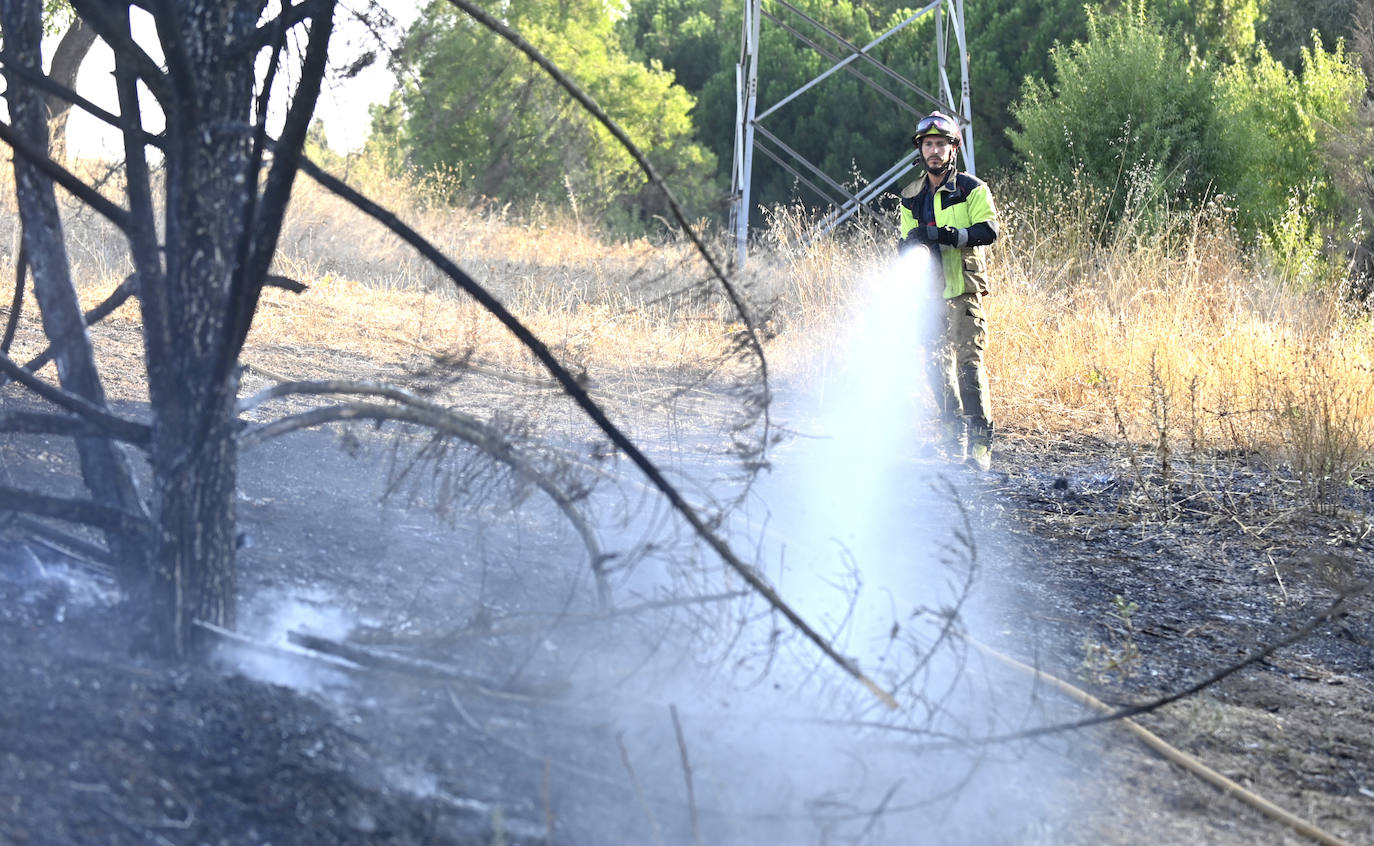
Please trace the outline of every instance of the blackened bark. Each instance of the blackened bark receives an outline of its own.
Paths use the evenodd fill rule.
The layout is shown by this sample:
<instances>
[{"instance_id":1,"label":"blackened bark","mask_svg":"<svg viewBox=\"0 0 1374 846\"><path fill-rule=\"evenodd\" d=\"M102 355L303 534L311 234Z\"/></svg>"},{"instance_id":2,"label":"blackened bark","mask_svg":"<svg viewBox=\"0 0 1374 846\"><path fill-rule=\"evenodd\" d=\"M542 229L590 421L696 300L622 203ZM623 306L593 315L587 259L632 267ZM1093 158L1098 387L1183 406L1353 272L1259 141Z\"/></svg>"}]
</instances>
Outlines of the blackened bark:
<instances>
[{"instance_id":1,"label":"blackened bark","mask_svg":"<svg viewBox=\"0 0 1374 846\"><path fill-rule=\"evenodd\" d=\"M28 161L17 155L14 160L17 199L23 228L23 247L30 266L45 333L52 342L60 382L66 390L104 409L106 401L77 294L71 278L61 222L52 181ZM4 31L3 48L7 78L7 99L14 133L37 149L47 150L48 135L46 108L41 95L19 79L21 73L8 70L12 67L32 72L41 70L42 5L36 0L0 0L0 27ZM105 439L80 438L76 440L84 482L96 500L112 504L129 513L142 514L143 510L127 462L117 446ZM147 549L135 532L108 531L105 538L114 558L127 566L140 566Z\"/></svg>"},{"instance_id":2,"label":"blackened bark","mask_svg":"<svg viewBox=\"0 0 1374 846\"><path fill-rule=\"evenodd\" d=\"M234 624L236 585L237 355L270 265L305 134L325 70L333 0L286 8L282 20L259 27L266 0L148 0L166 65L155 64L130 36L129 5L90 0L71 0L85 26L114 48L120 112L116 120L125 138L127 209L99 207L106 200L63 181L78 197L115 219L129 240L142 316L152 422L146 444L151 468L151 532L141 533L143 565L131 585L147 610L146 638L152 650L173 657L188 657L204 639L197 621L227 628ZM70 276L51 179L66 171L42 171L30 164L48 140L42 97L19 80L37 72L41 7L38 0L0 0L13 125L6 138L16 150L16 172L25 224L24 246L40 296L46 332L56 348L64 387L100 406L104 401ZM259 179L267 149L265 100L255 102L255 60L263 45L263 31L275 33L273 66L282 59L287 27L309 19L310 38L282 134L276 143L265 188ZM128 474L113 474L99 459L123 459L107 439L83 439L83 467L90 467L93 502L118 504L118 514L140 510ZM166 198L162 243L158 239L146 147L155 142L163 155ZM155 139L143 130L137 92L140 85L153 93L166 117L166 129ZM125 488L111 489L108 478L123 479ZM107 513L88 509L87 518Z\"/></svg>"},{"instance_id":3,"label":"blackened bark","mask_svg":"<svg viewBox=\"0 0 1374 846\"><path fill-rule=\"evenodd\" d=\"M251 122L254 86L253 55L238 48L253 34L262 4L248 0L155 3L158 36L167 59L167 77L176 100L167 111L166 166L165 272L159 286L141 291L141 300L154 431L152 454L154 521L158 528L151 585L155 646L162 652L183 657L194 649L201 630L192 624L198 620L229 628L235 621L236 543L235 504L237 449L234 429L237 369L215 376L225 339L238 246L256 179L250 164L252 140L240 129Z\"/></svg>"},{"instance_id":4,"label":"blackened bark","mask_svg":"<svg viewBox=\"0 0 1374 846\"><path fill-rule=\"evenodd\" d=\"M81 17L76 16L54 50L48 76L56 83L74 92L80 67L96 39L96 32L85 23ZM72 104L66 100L55 95L49 95L46 102L48 113L53 158L60 161L65 160L66 146L66 123Z\"/></svg>"}]
</instances>

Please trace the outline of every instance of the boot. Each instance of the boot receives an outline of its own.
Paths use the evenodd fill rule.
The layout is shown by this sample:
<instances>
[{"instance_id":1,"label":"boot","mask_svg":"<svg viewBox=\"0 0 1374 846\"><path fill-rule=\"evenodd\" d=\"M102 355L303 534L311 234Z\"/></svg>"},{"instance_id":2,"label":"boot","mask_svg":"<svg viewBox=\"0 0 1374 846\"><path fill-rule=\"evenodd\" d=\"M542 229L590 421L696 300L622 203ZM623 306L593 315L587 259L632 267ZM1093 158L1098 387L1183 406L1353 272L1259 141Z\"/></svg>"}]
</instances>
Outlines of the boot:
<instances>
[{"instance_id":1,"label":"boot","mask_svg":"<svg viewBox=\"0 0 1374 846\"><path fill-rule=\"evenodd\" d=\"M957 463L965 461L967 455L968 439L967 425L962 418L945 419L940 422L940 451L946 460Z\"/></svg>"},{"instance_id":2,"label":"boot","mask_svg":"<svg viewBox=\"0 0 1374 846\"><path fill-rule=\"evenodd\" d=\"M990 472L991 464L992 431L990 426L973 423L969 425L970 433L970 446L966 463L972 468L981 472Z\"/></svg>"}]
</instances>

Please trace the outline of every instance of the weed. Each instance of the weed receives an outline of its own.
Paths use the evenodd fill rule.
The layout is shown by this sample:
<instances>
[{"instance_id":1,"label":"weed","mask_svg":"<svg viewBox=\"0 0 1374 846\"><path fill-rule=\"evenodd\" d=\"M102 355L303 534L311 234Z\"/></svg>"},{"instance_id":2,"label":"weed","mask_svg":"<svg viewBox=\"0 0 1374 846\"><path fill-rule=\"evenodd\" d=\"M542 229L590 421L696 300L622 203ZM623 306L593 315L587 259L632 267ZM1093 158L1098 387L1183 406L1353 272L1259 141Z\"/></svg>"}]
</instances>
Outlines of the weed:
<instances>
[{"instance_id":1,"label":"weed","mask_svg":"<svg viewBox=\"0 0 1374 846\"><path fill-rule=\"evenodd\" d=\"M1302 484L1308 503L1317 513L1332 514L1340 508L1342 495L1358 472L1374 459L1374 385L1347 382L1336 375L1350 364L1345 349L1313 348L1308 357L1308 366L1292 381L1272 386L1270 412L1275 426L1285 433L1282 455Z\"/></svg>"},{"instance_id":2,"label":"weed","mask_svg":"<svg viewBox=\"0 0 1374 846\"><path fill-rule=\"evenodd\" d=\"M1136 641L1135 616L1139 609L1138 604L1116 594L1102 624L1108 636L1105 642L1088 637L1083 640L1084 657L1080 668L1084 676L1097 683L1105 682L1113 673L1127 678L1134 674L1141 660L1141 656Z\"/></svg>"},{"instance_id":3,"label":"weed","mask_svg":"<svg viewBox=\"0 0 1374 846\"><path fill-rule=\"evenodd\" d=\"M491 837L490 846L507 846L508 842L505 829L504 815L500 807L493 807L491 811Z\"/></svg>"}]
</instances>

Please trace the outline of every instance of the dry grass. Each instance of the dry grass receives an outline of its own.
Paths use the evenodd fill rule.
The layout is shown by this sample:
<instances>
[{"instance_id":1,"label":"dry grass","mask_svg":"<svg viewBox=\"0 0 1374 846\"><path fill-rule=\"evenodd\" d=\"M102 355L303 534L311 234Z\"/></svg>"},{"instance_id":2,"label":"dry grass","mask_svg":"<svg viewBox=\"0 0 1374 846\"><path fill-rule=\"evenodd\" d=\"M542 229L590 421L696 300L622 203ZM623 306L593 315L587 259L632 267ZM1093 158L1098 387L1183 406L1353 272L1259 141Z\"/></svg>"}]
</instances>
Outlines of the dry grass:
<instances>
[{"instance_id":1,"label":"dry grass","mask_svg":"<svg viewBox=\"0 0 1374 846\"><path fill-rule=\"evenodd\" d=\"M363 162L350 165L350 182L381 202L456 261L575 369L686 371L715 368L728 354L739 326L723 299L707 284L707 269L686 242L669 237L607 243L586 224L534 211L517 217L509 207L453 208L434 201L446 185L388 177ZM298 182L273 270L310 286L302 296L268 288L248 342L247 359L262 345L286 345L356 353L385 361L405 361L421 355L460 356L514 370L531 367L531 358L499 323L410 248L365 215L303 177ZM131 270L114 230L87 210L68 215L74 277L85 308L102 301ZM12 246L0 259L0 274L8 281L0 295L9 302L19 237L10 171L0 177L0 226ZM26 328L15 345L19 355L36 352L43 344L32 321L37 309L30 294L25 302ZM107 319L113 323L137 324L137 307L128 304ZM105 192L119 202L120 186L110 181Z\"/></svg>"},{"instance_id":2,"label":"dry grass","mask_svg":"<svg viewBox=\"0 0 1374 846\"><path fill-rule=\"evenodd\" d=\"M1277 280L1276 273L1242 251L1221 213L1203 212L1181 219L1166 231L1128 230L1106 245L1071 237L1072 230L1039 228L1034 216L1011 208L1006 216L1007 239L994 253L994 273L1001 290L988 304L996 336L989 353L998 415L1003 424L1052 438L1076 431L1119 437L1152 449L1157 467L1167 473L1170 459L1213 456L1218 450L1259 454L1288 467L1305 483L1312 505L1331 508L1354 475L1374 462L1374 338L1369 312L1352 308L1337 296L1344 280L1332 280L1326 291L1302 292Z\"/></svg>"},{"instance_id":3,"label":"dry grass","mask_svg":"<svg viewBox=\"0 0 1374 846\"><path fill-rule=\"evenodd\" d=\"M534 211L517 217L509 207L453 208L431 200L445 186L388 177L372 172L355 181L456 261L572 366L628 370L708 367L720 356L731 335L730 317L720 298L700 295L706 268L683 243L652 244L648 239L607 243L585 224ZM408 247L365 216L304 179L297 188L278 260L279 271L312 285L303 297L271 292L255 326L250 343L319 345L381 356L407 356L417 352L458 354L510 368L528 365L530 359L501 325Z\"/></svg>"},{"instance_id":4,"label":"dry grass","mask_svg":"<svg viewBox=\"0 0 1374 846\"><path fill-rule=\"evenodd\" d=\"M1169 463L1225 452L1259 453L1291 468L1306 484L1314 503L1329 503L1354 474L1374 462L1374 325L1369 314L1340 300L1341 279L1317 293L1296 291L1241 247L1222 210L1213 208L1178 218L1167 228L1131 221L1103 243L1091 221L1061 218L1076 203L1056 196L1053 209L1035 202L1003 205L1003 238L990 252L994 293L986 302L992 334L988 358L996 418L1004 431L1047 440L1082 433L1145 447L1167 474ZM882 221L839 238L806 243L798 215L778 213L769 234L781 335L772 347L777 371L806 373L807 362L823 359L838 335L837 317L853 306L857 281L892 260L891 231Z\"/></svg>"},{"instance_id":5,"label":"dry grass","mask_svg":"<svg viewBox=\"0 0 1374 846\"><path fill-rule=\"evenodd\" d=\"M1347 469L1370 457L1374 444L1373 338L1368 315L1345 310L1335 293L1300 293L1287 289L1243 254L1222 217L1201 212L1166 232L1126 234L1105 245L1065 238L1065 230L1049 231L1041 243L1014 208L1007 215L1006 241L994 254L994 273L1000 292L989 301L990 319L997 334L990 356L1001 420L1018 428L1054 435L1070 430L1107 433L1121 416L1130 439L1150 443L1163 437L1191 448L1227 448L1287 453L1296 467L1315 460L1313 450L1340 452L1329 457Z\"/></svg>"},{"instance_id":6,"label":"dry grass","mask_svg":"<svg viewBox=\"0 0 1374 846\"><path fill-rule=\"evenodd\" d=\"M1374 455L1374 338L1369 315L1344 308L1334 293L1297 293L1281 284L1239 246L1221 211L1203 211L1165 228L1127 225L1105 243L1094 238L1091 220L1060 220L1061 209L1076 207L1056 197L1056 208L1007 201L1003 208L1004 237L991 253L995 293L986 303L994 333L989 355L996 416L1005 431L1046 438L1078 433L1120 437L1182 455L1199 450L1257 450L1286 460L1318 493L1343 482ZM574 367L687 374L717 366L730 352L738 327L713 283L686 243L668 237L608 243L582 222L491 205L452 209L435 201L449 186L385 176L365 161L349 164L349 179L424 234L494 293ZM268 291L249 345L292 345L402 360L424 353L467 354L479 361L514 369L530 366L528 357L496 323L403 244L355 210L302 178L281 240L278 271L311 285L304 296ZM843 238L807 239L805 216L781 208L737 282L772 309L766 314L774 372L804 382L810 366L834 346L860 279L892 259L888 221L852 227ZM73 223L73 259L84 301L95 303L129 271L109 228L84 211ZM11 281L18 229L11 190L1 190L0 225L7 225L10 246L0 270ZM112 320L137 321L136 310L126 306Z\"/></svg>"}]
</instances>

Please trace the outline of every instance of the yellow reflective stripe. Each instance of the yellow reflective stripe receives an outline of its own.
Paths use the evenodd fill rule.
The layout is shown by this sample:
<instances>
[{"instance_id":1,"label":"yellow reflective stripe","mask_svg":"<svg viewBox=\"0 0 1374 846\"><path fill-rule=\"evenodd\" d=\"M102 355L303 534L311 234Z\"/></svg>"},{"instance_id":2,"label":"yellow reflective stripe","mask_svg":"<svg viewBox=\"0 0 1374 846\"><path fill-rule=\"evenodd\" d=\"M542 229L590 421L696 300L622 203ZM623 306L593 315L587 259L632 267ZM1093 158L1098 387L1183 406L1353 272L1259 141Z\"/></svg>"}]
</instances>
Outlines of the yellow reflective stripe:
<instances>
[{"instance_id":1,"label":"yellow reflective stripe","mask_svg":"<svg viewBox=\"0 0 1374 846\"><path fill-rule=\"evenodd\" d=\"M915 216L905 205L900 205L899 224L899 237L905 238L910 231L916 227L917 223Z\"/></svg>"}]
</instances>

